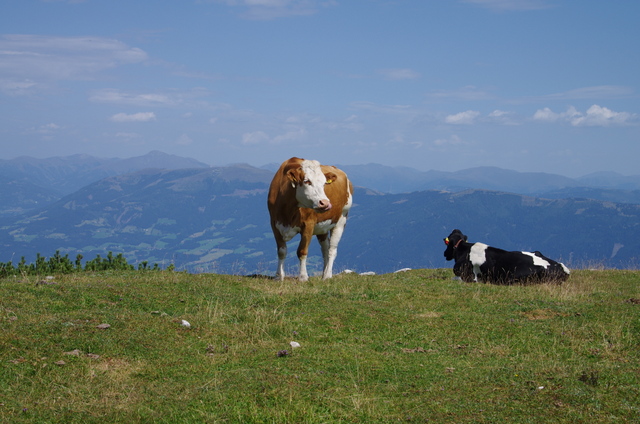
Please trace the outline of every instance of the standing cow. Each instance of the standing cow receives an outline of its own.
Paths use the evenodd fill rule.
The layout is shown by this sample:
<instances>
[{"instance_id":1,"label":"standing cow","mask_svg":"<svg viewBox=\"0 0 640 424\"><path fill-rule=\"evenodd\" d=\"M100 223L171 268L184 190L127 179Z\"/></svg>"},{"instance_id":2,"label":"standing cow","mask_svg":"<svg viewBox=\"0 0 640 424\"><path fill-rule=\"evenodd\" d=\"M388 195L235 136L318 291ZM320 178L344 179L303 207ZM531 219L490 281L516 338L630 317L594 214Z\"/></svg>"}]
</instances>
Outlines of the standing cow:
<instances>
[{"instance_id":1,"label":"standing cow","mask_svg":"<svg viewBox=\"0 0 640 424\"><path fill-rule=\"evenodd\" d=\"M300 262L299 281L308 281L306 263L310 241L315 234L320 244L324 261L323 279L331 278L333 265L337 252L337 247L342 235L352 203L353 186L345 173L336 167L322 165L317 161L294 157L282 163L271 182L268 198L268 207L271 224L278 250L278 265L276 278L283 280L285 276L284 263L287 253L287 242L300 232L301 238L297 253Z\"/></svg>"},{"instance_id":2,"label":"standing cow","mask_svg":"<svg viewBox=\"0 0 640 424\"><path fill-rule=\"evenodd\" d=\"M570 273L569 269L563 264L550 259L542 255L539 251L532 252L507 251L489 246L482 243L467 243L467 237L460 230L455 229L444 241L447 246L444 255L447 260L455 260L453 271L455 275L460 277L464 282L475 282L480 281L498 284L512 284L518 282L522 283L533 282L537 283L548 282L561 282L567 279Z\"/></svg>"}]
</instances>

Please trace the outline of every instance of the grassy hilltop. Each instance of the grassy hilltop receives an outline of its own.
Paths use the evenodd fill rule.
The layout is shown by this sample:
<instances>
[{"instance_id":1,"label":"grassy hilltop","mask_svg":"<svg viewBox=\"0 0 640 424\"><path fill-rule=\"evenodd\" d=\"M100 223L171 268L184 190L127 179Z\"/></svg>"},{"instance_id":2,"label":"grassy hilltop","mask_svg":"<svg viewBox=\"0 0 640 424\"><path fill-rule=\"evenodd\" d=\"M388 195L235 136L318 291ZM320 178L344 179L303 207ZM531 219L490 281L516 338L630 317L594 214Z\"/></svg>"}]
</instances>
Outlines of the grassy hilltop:
<instances>
[{"instance_id":1,"label":"grassy hilltop","mask_svg":"<svg viewBox=\"0 0 640 424\"><path fill-rule=\"evenodd\" d=\"M604 423L640 421L640 271L575 271L564 285L502 286L463 283L452 279L451 270L423 270L375 276L339 275L326 282L314 277L306 283L224 275L151 272L76 273L48 279L29 277L0 279L0 422L23 423L353 423L417 422ZM301 347L291 348L290 341L297 341Z\"/></svg>"}]
</instances>

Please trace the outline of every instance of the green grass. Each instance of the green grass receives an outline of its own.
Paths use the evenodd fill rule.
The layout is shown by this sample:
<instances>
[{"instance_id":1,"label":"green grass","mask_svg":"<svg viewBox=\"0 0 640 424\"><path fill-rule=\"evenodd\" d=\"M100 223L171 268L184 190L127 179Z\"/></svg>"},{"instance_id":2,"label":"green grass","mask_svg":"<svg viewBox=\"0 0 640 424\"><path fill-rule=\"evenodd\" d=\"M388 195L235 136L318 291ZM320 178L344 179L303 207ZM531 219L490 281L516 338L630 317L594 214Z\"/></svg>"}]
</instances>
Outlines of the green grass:
<instances>
[{"instance_id":1,"label":"green grass","mask_svg":"<svg viewBox=\"0 0 640 424\"><path fill-rule=\"evenodd\" d=\"M222 275L161 272L83 273L56 277L53 284L44 284L37 277L0 280L0 423L380 423L392 422L513 423L623 423L640 421L640 303L640 271L575 271L564 285L504 286L465 283L453 280L451 270L416 270L403 273L373 276L339 275L326 282L316 277L305 283ZM297 340L302 346L293 350L288 342ZM180 325L182 319L191 322L191 329ZM96 328L106 322L108 329Z\"/></svg>"}]
</instances>

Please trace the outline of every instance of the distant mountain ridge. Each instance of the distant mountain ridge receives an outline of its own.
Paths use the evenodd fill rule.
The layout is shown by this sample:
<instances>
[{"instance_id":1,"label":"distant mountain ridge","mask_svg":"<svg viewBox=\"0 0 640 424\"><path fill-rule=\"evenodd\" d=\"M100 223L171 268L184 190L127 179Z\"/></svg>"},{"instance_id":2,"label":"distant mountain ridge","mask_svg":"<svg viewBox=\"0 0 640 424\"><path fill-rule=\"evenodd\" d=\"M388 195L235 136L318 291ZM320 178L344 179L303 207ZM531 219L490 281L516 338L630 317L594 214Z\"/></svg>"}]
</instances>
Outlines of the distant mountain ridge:
<instances>
[{"instance_id":1,"label":"distant mountain ridge","mask_svg":"<svg viewBox=\"0 0 640 424\"><path fill-rule=\"evenodd\" d=\"M156 151L151 151L147 155L125 159L112 158L108 159L98 158L87 155L77 155L39 159L24 156L9 160L0 160L0 198L2 202L0 206L0 216L14 215L48 205L65 195L70 194L93 182L109 177L137 171L148 168L165 169L198 168L205 168L209 166L194 159L185 158Z\"/></svg>"},{"instance_id":2,"label":"distant mountain ridge","mask_svg":"<svg viewBox=\"0 0 640 424\"><path fill-rule=\"evenodd\" d=\"M89 259L110 252L123 253L130 263L155 262L165 267L170 264L191 272L252 273L271 274L275 273L276 253L266 206L266 195L273 172L243 164L230 166L174 169L145 169L130 173L103 178L59 199L48 206L17 216L5 216L0 225L0 262L18 261L21 255L32 261L36 253L51 255L58 250L74 259L78 253ZM336 272L347 268L359 271L391 272L401 268L426 268L451 266L443 258L444 245L441 240L455 228L461 229L474 241L480 241L509 250L539 250L549 257L564 261L571 267L597 266L601 267L638 268L640 261L640 205L585 199L546 199L505 192L475 189L456 192L433 190L388 194L367 188L357 187L345 234L341 242L336 263ZM310 270L321 270L321 259L318 244L313 242L308 262ZM293 238L287 263L288 270L293 273L297 267L295 252L299 238Z\"/></svg>"},{"instance_id":3,"label":"distant mountain ridge","mask_svg":"<svg viewBox=\"0 0 640 424\"><path fill-rule=\"evenodd\" d=\"M454 192L472 189L483 189L544 197L545 193L551 193L563 190L570 196L571 189L584 187L605 190L619 190L628 192L640 190L640 175L630 176L624 176L613 172L603 173L594 173L575 179L559 175L537 172L520 172L494 167L477 167L452 172L436 171L418 171L414 169L403 167L389 167L377 164L366 165L339 165L351 178L362 186L388 193L398 193L428 190L442 190Z\"/></svg>"}]
</instances>

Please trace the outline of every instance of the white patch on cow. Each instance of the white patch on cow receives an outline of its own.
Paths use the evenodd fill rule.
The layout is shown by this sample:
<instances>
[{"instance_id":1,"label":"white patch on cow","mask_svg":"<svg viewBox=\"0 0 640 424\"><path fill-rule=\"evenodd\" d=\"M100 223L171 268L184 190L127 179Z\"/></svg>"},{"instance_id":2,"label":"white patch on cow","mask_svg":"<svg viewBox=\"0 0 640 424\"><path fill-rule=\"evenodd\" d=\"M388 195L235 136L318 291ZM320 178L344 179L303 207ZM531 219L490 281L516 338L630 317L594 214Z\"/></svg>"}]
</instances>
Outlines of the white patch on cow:
<instances>
[{"instance_id":1,"label":"white patch on cow","mask_svg":"<svg viewBox=\"0 0 640 424\"><path fill-rule=\"evenodd\" d=\"M308 280L307 267L307 257L306 255L298 257L300 261L299 280L303 282L304 282Z\"/></svg>"},{"instance_id":2,"label":"white patch on cow","mask_svg":"<svg viewBox=\"0 0 640 424\"><path fill-rule=\"evenodd\" d=\"M346 216L350 210L350 209L352 205L352 194L350 191L349 194L346 204L343 207L342 212L343 216ZM348 188L349 191L349 186L347 186Z\"/></svg>"},{"instance_id":3,"label":"white patch on cow","mask_svg":"<svg viewBox=\"0 0 640 424\"><path fill-rule=\"evenodd\" d=\"M486 262L486 250L489 246L483 243L477 242L472 245L470 252L470 261L473 267L474 281L478 282L478 277L481 273L480 270L480 266Z\"/></svg>"},{"instance_id":4,"label":"white patch on cow","mask_svg":"<svg viewBox=\"0 0 640 424\"><path fill-rule=\"evenodd\" d=\"M533 258L533 264L536 266L541 266L545 268L546 270L550 265L550 263L546 260L538 256L531 252L524 252L523 250L522 254L530 256Z\"/></svg>"},{"instance_id":5,"label":"white patch on cow","mask_svg":"<svg viewBox=\"0 0 640 424\"><path fill-rule=\"evenodd\" d=\"M276 227L279 231L285 241L289 241L294 237L300 232L300 227L293 227L284 225L280 223L276 223Z\"/></svg>"},{"instance_id":6,"label":"white patch on cow","mask_svg":"<svg viewBox=\"0 0 640 424\"><path fill-rule=\"evenodd\" d=\"M317 209L320 201L329 201L324 189L326 182L326 178L322 170L319 162L314 160L303 160L301 166L305 176L303 183L296 187L296 199L301 207Z\"/></svg>"},{"instance_id":7,"label":"white patch on cow","mask_svg":"<svg viewBox=\"0 0 640 424\"><path fill-rule=\"evenodd\" d=\"M313 234L316 235L325 234L334 228L336 224L334 223L329 219L321 222L316 223Z\"/></svg>"},{"instance_id":8,"label":"white patch on cow","mask_svg":"<svg viewBox=\"0 0 640 424\"><path fill-rule=\"evenodd\" d=\"M570 275L570 270L562 263L559 264L562 266L562 267L564 271L567 275Z\"/></svg>"}]
</instances>

